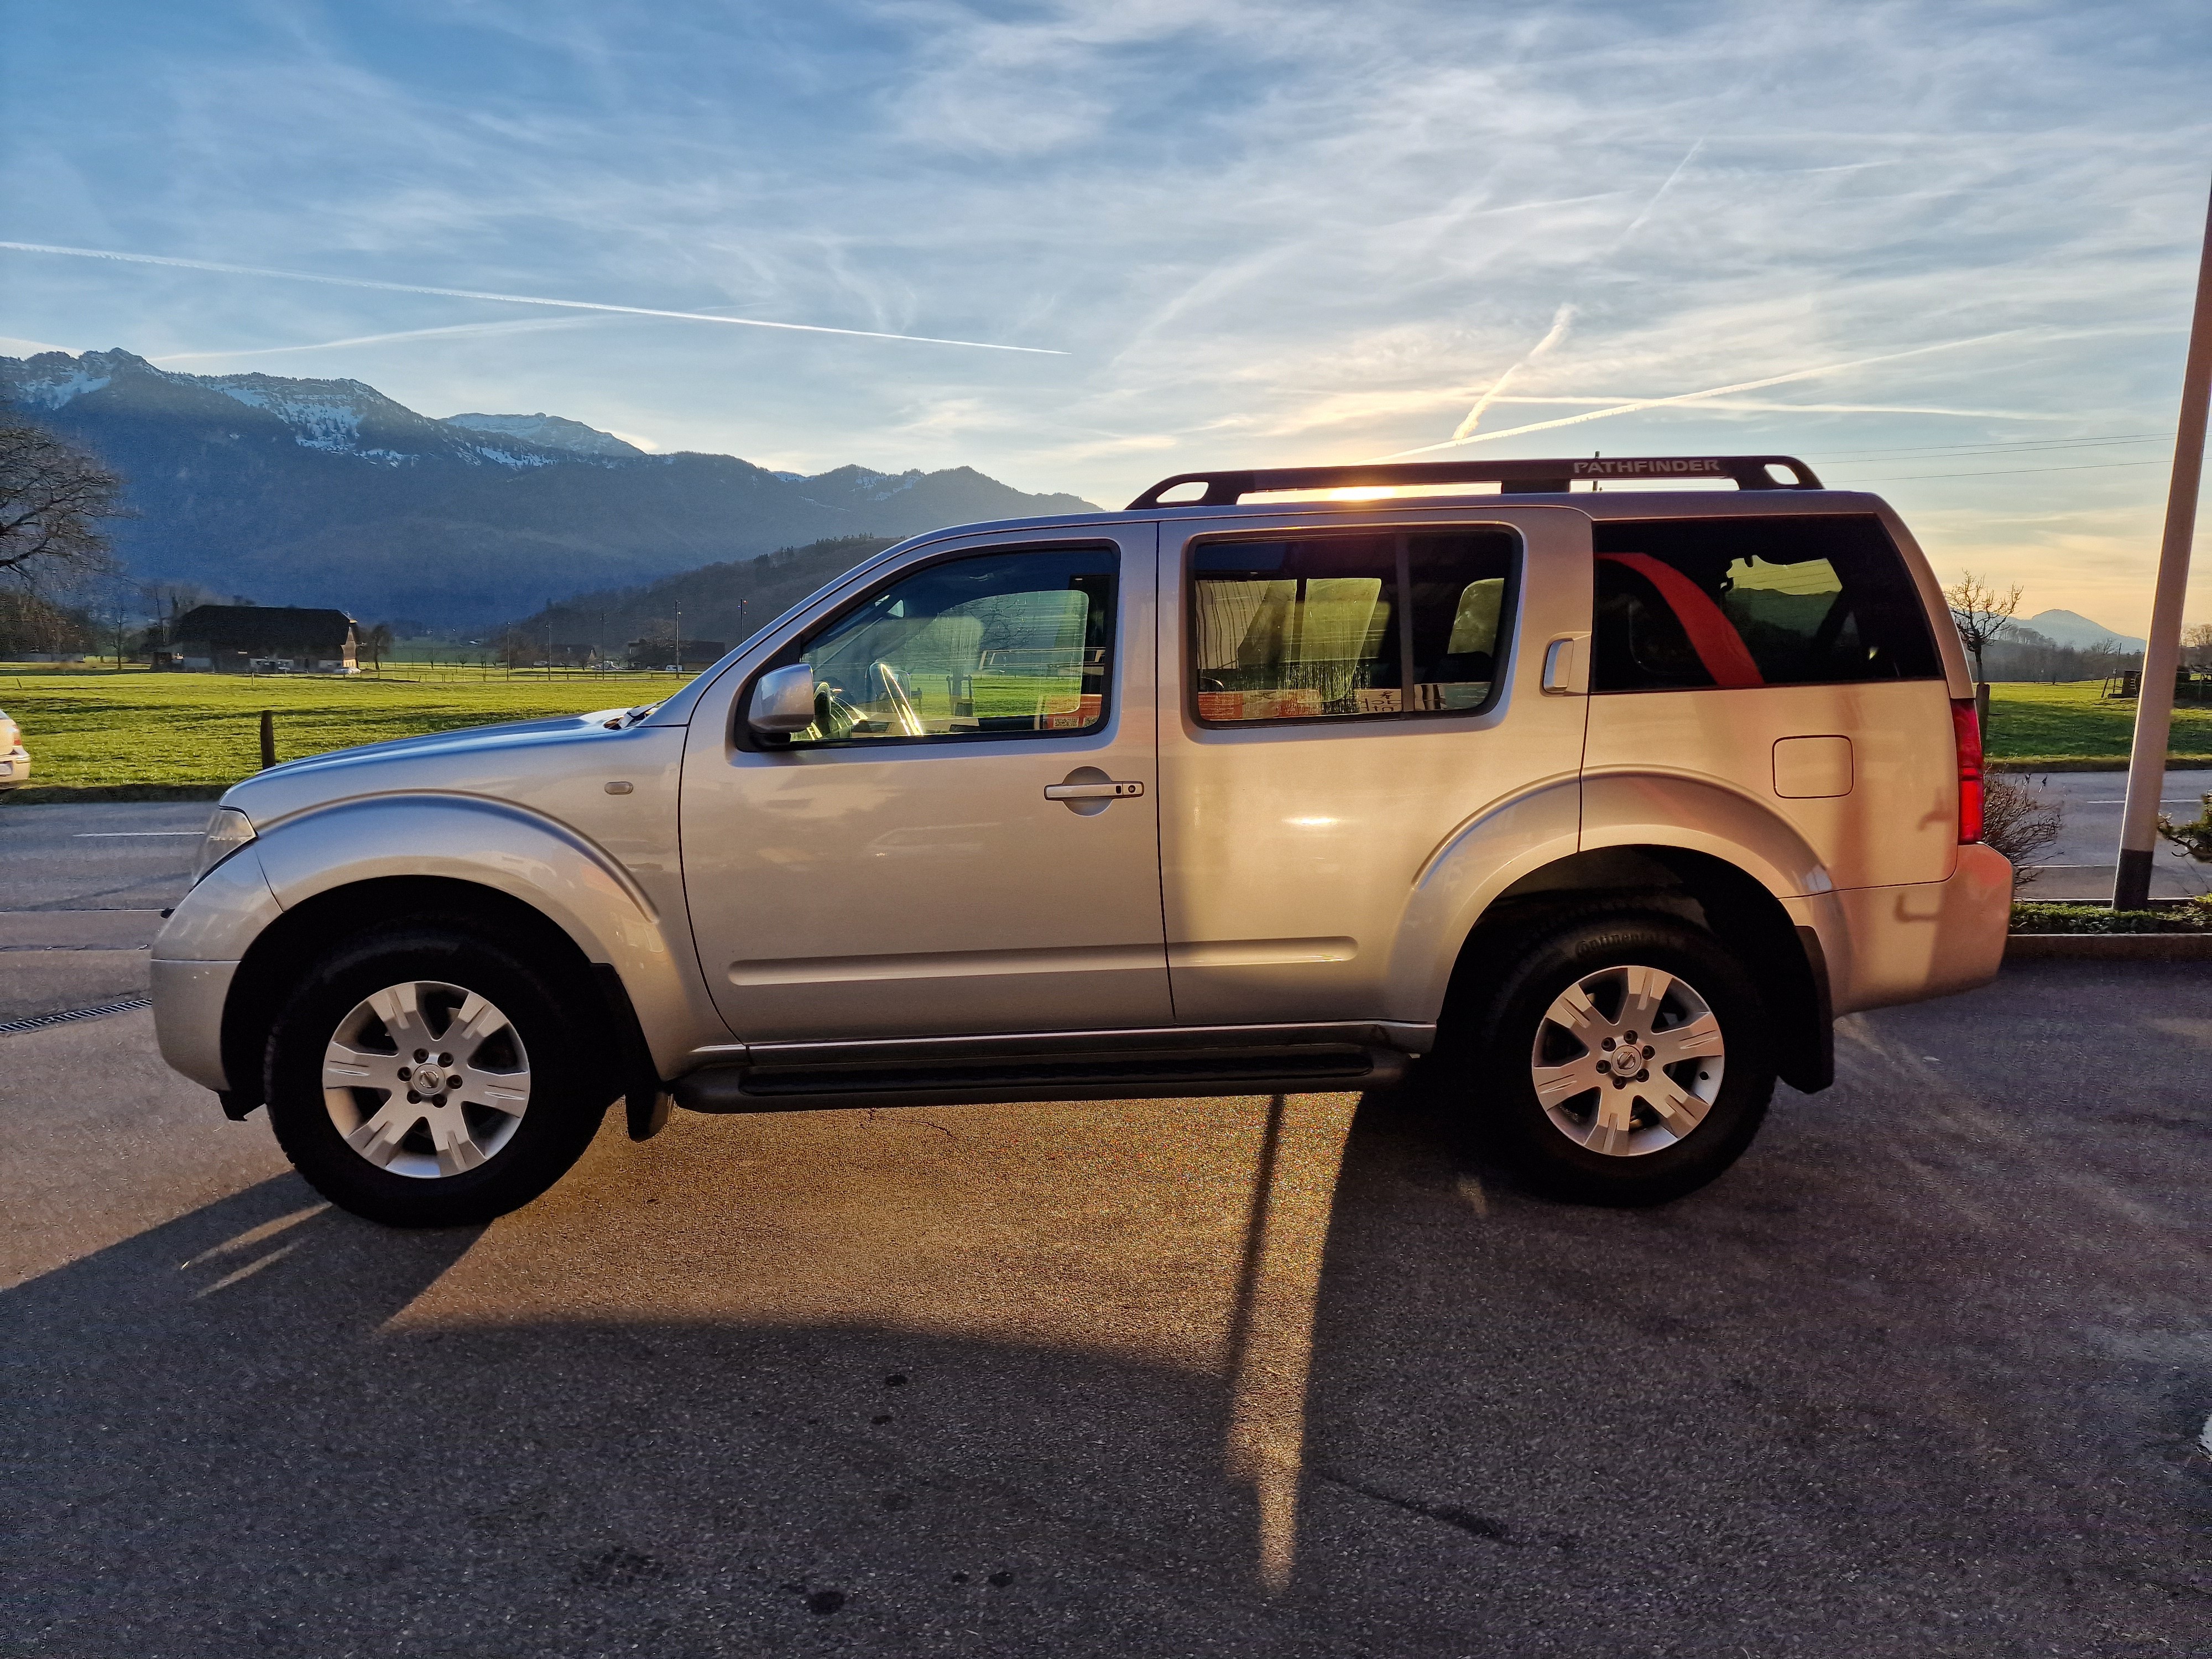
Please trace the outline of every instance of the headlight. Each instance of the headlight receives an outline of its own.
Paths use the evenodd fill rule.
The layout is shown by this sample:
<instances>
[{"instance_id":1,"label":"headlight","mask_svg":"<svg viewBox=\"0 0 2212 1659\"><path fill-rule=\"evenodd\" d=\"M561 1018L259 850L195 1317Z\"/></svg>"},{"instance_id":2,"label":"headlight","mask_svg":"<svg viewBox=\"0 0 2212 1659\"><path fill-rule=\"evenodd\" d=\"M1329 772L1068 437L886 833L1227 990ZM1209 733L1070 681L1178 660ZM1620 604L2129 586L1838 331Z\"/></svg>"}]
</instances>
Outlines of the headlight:
<instances>
[{"instance_id":1,"label":"headlight","mask_svg":"<svg viewBox=\"0 0 2212 1659\"><path fill-rule=\"evenodd\" d=\"M256 832L248 817L237 808L218 807L207 824L192 874L194 885L219 863L256 838Z\"/></svg>"}]
</instances>

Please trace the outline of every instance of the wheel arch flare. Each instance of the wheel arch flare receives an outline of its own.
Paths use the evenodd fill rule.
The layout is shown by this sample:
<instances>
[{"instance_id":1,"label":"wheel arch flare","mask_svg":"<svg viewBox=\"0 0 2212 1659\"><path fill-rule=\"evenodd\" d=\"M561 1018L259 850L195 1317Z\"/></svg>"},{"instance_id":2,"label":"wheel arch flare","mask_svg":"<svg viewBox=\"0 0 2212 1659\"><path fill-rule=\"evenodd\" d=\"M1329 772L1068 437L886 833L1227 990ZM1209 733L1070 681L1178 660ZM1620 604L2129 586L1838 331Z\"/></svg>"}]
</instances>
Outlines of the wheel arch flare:
<instances>
[{"instance_id":1,"label":"wheel arch flare","mask_svg":"<svg viewBox=\"0 0 2212 1659\"><path fill-rule=\"evenodd\" d=\"M281 912L258 932L243 954L225 1001L221 1045L234 1115L260 1102L259 1052L287 982L303 961L339 933L399 914L438 915L491 926L573 967L597 996L611 972L623 994L606 997L617 1018L629 1021L664 1075L696 1041L702 1018L686 967L689 938L684 917L665 917L613 857L568 827L507 804L450 796L392 796L343 803L280 820L263 830L252 851Z\"/></svg>"}]
</instances>

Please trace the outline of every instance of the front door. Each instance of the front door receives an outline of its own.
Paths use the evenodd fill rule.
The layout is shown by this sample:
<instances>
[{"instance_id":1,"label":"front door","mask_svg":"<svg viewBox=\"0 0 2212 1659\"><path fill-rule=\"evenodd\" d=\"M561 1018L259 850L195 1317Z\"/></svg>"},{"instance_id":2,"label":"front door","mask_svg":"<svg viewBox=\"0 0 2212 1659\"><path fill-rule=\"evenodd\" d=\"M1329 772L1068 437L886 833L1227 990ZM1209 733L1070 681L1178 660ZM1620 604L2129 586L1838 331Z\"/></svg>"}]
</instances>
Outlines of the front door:
<instances>
[{"instance_id":1,"label":"front door","mask_svg":"<svg viewBox=\"0 0 2212 1659\"><path fill-rule=\"evenodd\" d=\"M1171 1023L1158 879L1152 613L1156 529L1146 524L928 552L825 610L769 661L808 663L817 687L816 723L782 744L747 736L743 692L719 720L702 706L687 747L681 811L686 893L704 975L732 1031L757 1042L1087 1030Z\"/></svg>"}]
</instances>

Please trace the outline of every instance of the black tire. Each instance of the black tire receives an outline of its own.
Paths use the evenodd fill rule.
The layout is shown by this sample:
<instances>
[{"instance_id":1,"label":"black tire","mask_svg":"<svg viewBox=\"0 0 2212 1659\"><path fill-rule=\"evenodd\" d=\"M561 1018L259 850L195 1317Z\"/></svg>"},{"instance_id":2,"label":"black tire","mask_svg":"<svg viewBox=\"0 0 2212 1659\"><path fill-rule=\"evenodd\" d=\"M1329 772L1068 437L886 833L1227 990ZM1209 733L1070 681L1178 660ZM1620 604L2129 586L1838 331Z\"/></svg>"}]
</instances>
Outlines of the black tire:
<instances>
[{"instance_id":1,"label":"black tire","mask_svg":"<svg viewBox=\"0 0 2212 1659\"><path fill-rule=\"evenodd\" d=\"M1670 915L1616 914L1565 921L1547 932L1520 935L1496 969L1474 977L1445 1024L1444 1105L1471 1151L1509 1166L1529 1187L1548 1196L1580 1203L1628 1206L1662 1203L1705 1186L1733 1164L1753 1140L1768 1108L1775 1079L1770 1015L1752 979L1738 959L1710 933ZM1563 1062L1582 1054L1611 1060L1547 1023L1547 1010L1573 986L1595 980L1592 1004L1610 1018L1602 1002L1633 967L1656 969L1675 977L1717 1022L1725 1054L1717 1084L1700 1085L1699 1061L1679 1060L1654 1082L1650 1070L1556 1100L1553 1111L1539 1098L1534 1072L1540 1034L1547 1061ZM1674 1095L1711 1086L1701 1118L1677 1139L1662 1114L1647 1103L1671 1078L1678 1080ZM1574 1138L1577 1131L1605 1141L1620 1133L1601 1126L1600 1112L1630 1115L1636 1152L1595 1150ZM1656 1033L1687 1029L1678 1015L1661 1014ZM1605 1097L1617 1090L1622 1097L1607 1108Z\"/></svg>"},{"instance_id":2,"label":"black tire","mask_svg":"<svg viewBox=\"0 0 2212 1659\"><path fill-rule=\"evenodd\" d=\"M584 1152L618 1086L609 1056L592 1050L588 1035L611 1024L588 988L533 963L489 934L430 918L398 919L344 939L307 975L274 1023L265 1050L264 1085L270 1121L280 1145L300 1172L325 1198L364 1218L401 1228L439 1227L482 1223L521 1206L548 1189ZM468 1098L483 1075L448 1083L452 1109L496 1144L481 1163L451 1173L434 1147L427 1115L389 1149L392 1169L354 1149L333 1115L334 1109L372 1117L381 1103L393 1104L392 1117L407 1115L396 1103L411 1098L396 1068L412 1058L394 1049L394 1076L387 1084L378 1064L377 1087L337 1091L337 1107L325 1095L325 1051L364 1001L388 988L415 983L473 991L504 1016L506 1035L493 1036L493 1067L519 1053L527 1060L527 1107L503 1115ZM462 1042L457 1015L436 993L423 998L428 1028ZM378 1051L392 1039L380 1022L356 1041ZM395 1174L394 1168L430 1165L429 1173ZM442 1113L447 1095L429 1097Z\"/></svg>"}]
</instances>

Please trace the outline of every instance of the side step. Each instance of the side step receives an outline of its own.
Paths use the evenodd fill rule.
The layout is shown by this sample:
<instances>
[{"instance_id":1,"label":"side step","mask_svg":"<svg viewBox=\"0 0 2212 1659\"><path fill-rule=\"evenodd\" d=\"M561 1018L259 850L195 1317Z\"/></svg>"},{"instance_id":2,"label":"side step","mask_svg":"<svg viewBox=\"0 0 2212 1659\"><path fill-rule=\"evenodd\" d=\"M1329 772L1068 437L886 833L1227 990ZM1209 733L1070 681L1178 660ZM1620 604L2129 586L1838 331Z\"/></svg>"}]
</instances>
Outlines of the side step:
<instances>
[{"instance_id":1,"label":"side step","mask_svg":"<svg viewBox=\"0 0 2212 1659\"><path fill-rule=\"evenodd\" d=\"M878 1061L824 1057L814 1063L761 1060L702 1069L676 1081L672 1091L676 1104L694 1111L723 1114L877 1107L1365 1090L1389 1087L1404 1078L1412 1057L1394 1049L1348 1043L1310 1043L1221 1049L1075 1052L887 1057Z\"/></svg>"}]
</instances>

